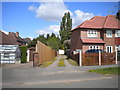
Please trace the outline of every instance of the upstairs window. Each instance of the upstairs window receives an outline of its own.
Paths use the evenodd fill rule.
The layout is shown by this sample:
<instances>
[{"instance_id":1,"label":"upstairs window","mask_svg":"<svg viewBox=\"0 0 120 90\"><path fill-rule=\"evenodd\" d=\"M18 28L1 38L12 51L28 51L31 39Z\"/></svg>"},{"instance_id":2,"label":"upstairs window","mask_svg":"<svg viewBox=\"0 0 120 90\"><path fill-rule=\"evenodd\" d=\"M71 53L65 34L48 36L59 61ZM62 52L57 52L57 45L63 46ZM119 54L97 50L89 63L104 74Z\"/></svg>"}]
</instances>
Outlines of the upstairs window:
<instances>
[{"instance_id":1,"label":"upstairs window","mask_svg":"<svg viewBox=\"0 0 120 90\"><path fill-rule=\"evenodd\" d=\"M106 30L106 37L112 37L112 30Z\"/></svg>"},{"instance_id":2,"label":"upstairs window","mask_svg":"<svg viewBox=\"0 0 120 90\"><path fill-rule=\"evenodd\" d=\"M88 30L87 32L87 36L90 37L97 37L97 30Z\"/></svg>"},{"instance_id":3,"label":"upstairs window","mask_svg":"<svg viewBox=\"0 0 120 90\"><path fill-rule=\"evenodd\" d=\"M120 30L115 30L115 37L120 37Z\"/></svg>"}]
</instances>

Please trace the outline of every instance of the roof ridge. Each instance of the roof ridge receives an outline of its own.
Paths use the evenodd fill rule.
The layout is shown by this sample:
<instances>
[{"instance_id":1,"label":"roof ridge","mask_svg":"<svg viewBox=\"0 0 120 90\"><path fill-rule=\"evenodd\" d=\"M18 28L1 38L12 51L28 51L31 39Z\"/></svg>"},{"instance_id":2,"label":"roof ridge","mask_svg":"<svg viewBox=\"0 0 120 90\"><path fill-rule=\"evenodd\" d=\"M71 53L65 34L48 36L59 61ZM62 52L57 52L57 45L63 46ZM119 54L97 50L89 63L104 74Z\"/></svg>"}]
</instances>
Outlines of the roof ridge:
<instances>
[{"instance_id":1,"label":"roof ridge","mask_svg":"<svg viewBox=\"0 0 120 90\"><path fill-rule=\"evenodd\" d=\"M108 17L112 16L112 17L116 15L107 15L104 23L103 22L103 27L101 28L105 28L106 23L108 19Z\"/></svg>"},{"instance_id":2,"label":"roof ridge","mask_svg":"<svg viewBox=\"0 0 120 90\"><path fill-rule=\"evenodd\" d=\"M108 18L108 16L106 16L104 22L102 26L103 29L105 25Z\"/></svg>"}]
</instances>

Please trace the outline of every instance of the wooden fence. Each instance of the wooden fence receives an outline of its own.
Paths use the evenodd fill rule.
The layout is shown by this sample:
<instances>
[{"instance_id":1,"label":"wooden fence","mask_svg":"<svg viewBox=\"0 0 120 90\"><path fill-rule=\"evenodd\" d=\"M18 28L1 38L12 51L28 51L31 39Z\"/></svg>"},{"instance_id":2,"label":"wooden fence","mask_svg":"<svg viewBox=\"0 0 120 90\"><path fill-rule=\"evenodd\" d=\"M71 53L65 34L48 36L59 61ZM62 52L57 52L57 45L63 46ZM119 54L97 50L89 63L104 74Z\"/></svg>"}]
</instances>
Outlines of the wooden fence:
<instances>
[{"instance_id":1,"label":"wooden fence","mask_svg":"<svg viewBox=\"0 0 120 90\"><path fill-rule=\"evenodd\" d=\"M116 62L116 53L115 52L113 53L101 53L99 56L99 53L81 53L82 55L81 59L82 57L82 66L87 66L100 65L104 65L115 64ZM79 58L79 53L75 54L74 54L70 57L74 60L77 61L78 65L79 64L79 60L80 56Z\"/></svg>"},{"instance_id":2,"label":"wooden fence","mask_svg":"<svg viewBox=\"0 0 120 90\"><path fill-rule=\"evenodd\" d=\"M102 65L115 64L115 58L116 60L115 56L116 56L115 52L113 53L101 53L101 63Z\"/></svg>"},{"instance_id":3,"label":"wooden fence","mask_svg":"<svg viewBox=\"0 0 120 90\"><path fill-rule=\"evenodd\" d=\"M34 54L34 61L33 59L34 63L34 66L37 66L42 64L53 59L53 58L57 56L57 51L54 50L50 48L44 44L39 41L37 41L36 48L36 52Z\"/></svg>"}]
</instances>

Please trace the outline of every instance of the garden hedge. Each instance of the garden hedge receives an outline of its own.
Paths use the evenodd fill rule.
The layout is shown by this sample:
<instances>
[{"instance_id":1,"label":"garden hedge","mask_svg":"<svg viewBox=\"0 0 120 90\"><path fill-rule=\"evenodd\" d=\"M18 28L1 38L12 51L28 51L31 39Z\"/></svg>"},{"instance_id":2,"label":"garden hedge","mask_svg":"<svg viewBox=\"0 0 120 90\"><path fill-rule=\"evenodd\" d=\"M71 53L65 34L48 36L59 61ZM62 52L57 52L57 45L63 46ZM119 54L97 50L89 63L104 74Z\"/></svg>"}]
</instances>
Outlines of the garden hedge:
<instances>
[{"instance_id":1,"label":"garden hedge","mask_svg":"<svg viewBox=\"0 0 120 90\"><path fill-rule=\"evenodd\" d=\"M21 54L21 63L26 63L27 61L27 46L20 46Z\"/></svg>"}]
</instances>

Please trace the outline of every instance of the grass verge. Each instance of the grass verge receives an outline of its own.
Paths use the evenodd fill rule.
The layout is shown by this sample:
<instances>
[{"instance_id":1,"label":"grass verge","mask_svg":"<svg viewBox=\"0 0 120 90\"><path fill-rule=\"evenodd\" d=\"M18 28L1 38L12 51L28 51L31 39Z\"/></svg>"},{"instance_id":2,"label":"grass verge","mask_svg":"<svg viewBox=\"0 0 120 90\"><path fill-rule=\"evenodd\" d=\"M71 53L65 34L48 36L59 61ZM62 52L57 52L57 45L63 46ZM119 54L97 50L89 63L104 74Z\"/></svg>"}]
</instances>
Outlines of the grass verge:
<instances>
[{"instance_id":1,"label":"grass verge","mask_svg":"<svg viewBox=\"0 0 120 90\"><path fill-rule=\"evenodd\" d=\"M111 68L107 68L99 69L89 70L89 72L93 72L98 73L104 75L120 75L120 67L109 67Z\"/></svg>"},{"instance_id":2,"label":"grass verge","mask_svg":"<svg viewBox=\"0 0 120 90\"><path fill-rule=\"evenodd\" d=\"M64 67L65 66L64 62L64 58L60 58L60 59L58 63L58 67Z\"/></svg>"},{"instance_id":3,"label":"grass verge","mask_svg":"<svg viewBox=\"0 0 120 90\"><path fill-rule=\"evenodd\" d=\"M75 61L71 59L66 60L72 65L77 66L78 66L78 63Z\"/></svg>"},{"instance_id":4,"label":"grass verge","mask_svg":"<svg viewBox=\"0 0 120 90\"><path fill-rule=\"evenodd\" d=\"M56 57L54 58L53 59L53 60L46 62L39 67L46 67L50 65L55 61L56 61L57 57Z\"/></svg>"}]
</instances>

